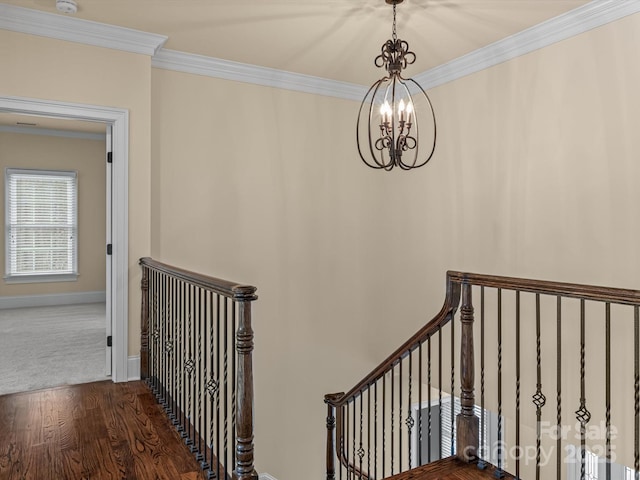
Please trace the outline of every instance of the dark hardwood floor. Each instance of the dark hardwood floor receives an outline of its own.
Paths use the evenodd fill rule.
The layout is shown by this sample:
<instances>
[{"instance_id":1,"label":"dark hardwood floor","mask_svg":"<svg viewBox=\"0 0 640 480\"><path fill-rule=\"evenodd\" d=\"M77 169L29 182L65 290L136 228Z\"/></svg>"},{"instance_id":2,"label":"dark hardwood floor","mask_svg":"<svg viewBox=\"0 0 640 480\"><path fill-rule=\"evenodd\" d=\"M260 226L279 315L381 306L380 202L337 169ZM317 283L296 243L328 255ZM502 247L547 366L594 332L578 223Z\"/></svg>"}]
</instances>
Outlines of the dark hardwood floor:
<instances>
[{"instance_id":1,"label":"dark hardwood floor","mask_svg":"<svg viewBox=\"0 0 640 480\"><path fill-rule=\"evenodd\" d=\"M0 480L85 480L106 479L129 480L157 479L168 480L204 480L204 476L198 464L142 381L117 384L106 381L37 391L0 396Z\"/></svg>"},{"instance_id":2,"label":"dark hardwood floor","mask_svg":"<svg viewBox=\"0 0 640 480\"><path fill-rule=\"evenodd\" d=\"M437 461L410 471L390 477L385 480L491 480L495 480L495 468L492 466L482 470L478 469L476 464L471 464L462 462L453 457ZM516 478L506 473L502 479L507 480Z\"/></svg>"}]
</instances>

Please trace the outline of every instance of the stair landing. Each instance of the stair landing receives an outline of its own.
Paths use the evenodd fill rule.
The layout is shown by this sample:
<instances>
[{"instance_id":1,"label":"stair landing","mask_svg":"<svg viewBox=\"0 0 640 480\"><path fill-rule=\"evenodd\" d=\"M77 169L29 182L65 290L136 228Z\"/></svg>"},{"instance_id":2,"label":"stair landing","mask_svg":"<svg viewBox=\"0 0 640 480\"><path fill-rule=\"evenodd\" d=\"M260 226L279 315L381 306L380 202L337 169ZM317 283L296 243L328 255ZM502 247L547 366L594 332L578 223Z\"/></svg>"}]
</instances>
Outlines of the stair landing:
<instances>
[{"instance_id":1,"label":"stair landing","mask_svg":"<svg viewBox=\"0 0 640 480\"><path fill-rule=\"evenodd\" d=\"M476 480L478 479L495 480L495 474L496 468L488 465L486 469L479 469L475 463L469 463L463 462L454 457L450 457L417 468L406 472L389 477L384 480ZM515 477L505 473L502 478L506 480L515 479Z\"/></svg>"}]
</instances>

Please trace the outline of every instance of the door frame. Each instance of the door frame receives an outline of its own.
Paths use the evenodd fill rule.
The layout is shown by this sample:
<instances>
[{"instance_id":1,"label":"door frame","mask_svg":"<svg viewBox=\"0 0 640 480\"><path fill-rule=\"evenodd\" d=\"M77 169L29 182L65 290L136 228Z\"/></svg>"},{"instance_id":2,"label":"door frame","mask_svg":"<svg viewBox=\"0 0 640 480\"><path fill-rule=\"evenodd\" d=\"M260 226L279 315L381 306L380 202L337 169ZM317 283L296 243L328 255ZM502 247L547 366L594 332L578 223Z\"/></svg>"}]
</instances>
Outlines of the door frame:
<instances>
[{"instance_id":1,"label":"door frame","mask_svg":"<svg viewBox=\"0 0 640 480\"><path fill-rule=\"evenodd\" d=\"M109 288L111 292L112 334L112 379L115 383L128 381L128 200L128 174L129 112L125 109L93 105L9 96L0 96L0 111L6 112L104 123L112 126L112 142L113 150L111 210L112 214L112 254L111 258L112 272Z\"/></svg>"}]
</instances>

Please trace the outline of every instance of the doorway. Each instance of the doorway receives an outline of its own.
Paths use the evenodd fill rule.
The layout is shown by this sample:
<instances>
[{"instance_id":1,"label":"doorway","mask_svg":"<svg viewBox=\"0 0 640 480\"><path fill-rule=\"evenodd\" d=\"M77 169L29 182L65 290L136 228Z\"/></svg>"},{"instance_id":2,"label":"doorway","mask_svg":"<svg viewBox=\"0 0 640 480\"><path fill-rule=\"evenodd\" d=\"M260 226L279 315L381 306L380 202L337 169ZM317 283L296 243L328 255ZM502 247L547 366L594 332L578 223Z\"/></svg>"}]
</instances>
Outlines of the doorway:
<instances>
[{"instance_id":1,"label":"doorway","mask_svg":"<svg viewBox=\"0 0 640 480\"><path fill-rule=\"evenodd\" d=\"M17 97L0 97L0 112L103 123L111 135L111 174L112 178L110 194L107 199L111 217L110 228L110 260L108 270L106 290L106 306L111 318L111 377L114 382L128 381L129 376L135 376L137 372L129 372L128 357L128 111L123 109L74 103L50 101Z\"/></svg>"}]
</instances>

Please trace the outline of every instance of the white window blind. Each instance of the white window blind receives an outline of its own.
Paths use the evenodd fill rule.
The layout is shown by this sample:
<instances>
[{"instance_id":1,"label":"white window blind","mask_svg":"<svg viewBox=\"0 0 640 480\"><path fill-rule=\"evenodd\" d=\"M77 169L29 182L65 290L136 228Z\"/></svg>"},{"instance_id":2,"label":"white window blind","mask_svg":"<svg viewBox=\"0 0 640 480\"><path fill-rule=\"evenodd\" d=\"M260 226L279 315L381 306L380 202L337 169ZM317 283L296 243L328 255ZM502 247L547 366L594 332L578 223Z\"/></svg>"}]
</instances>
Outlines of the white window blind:
<instances>
[{"instance_id":1,"label":"white window blind","mask_svg":"<svg viewBox=\"0 0 640 480\"><path fill-rule=\"evenodd\" d=\"M72 171L57 171L6 169L5 174L6 262L6 275L8 279L45 276L64 276L76 278L77 273L77 173Z\"/></svg>"}]
</instances>

